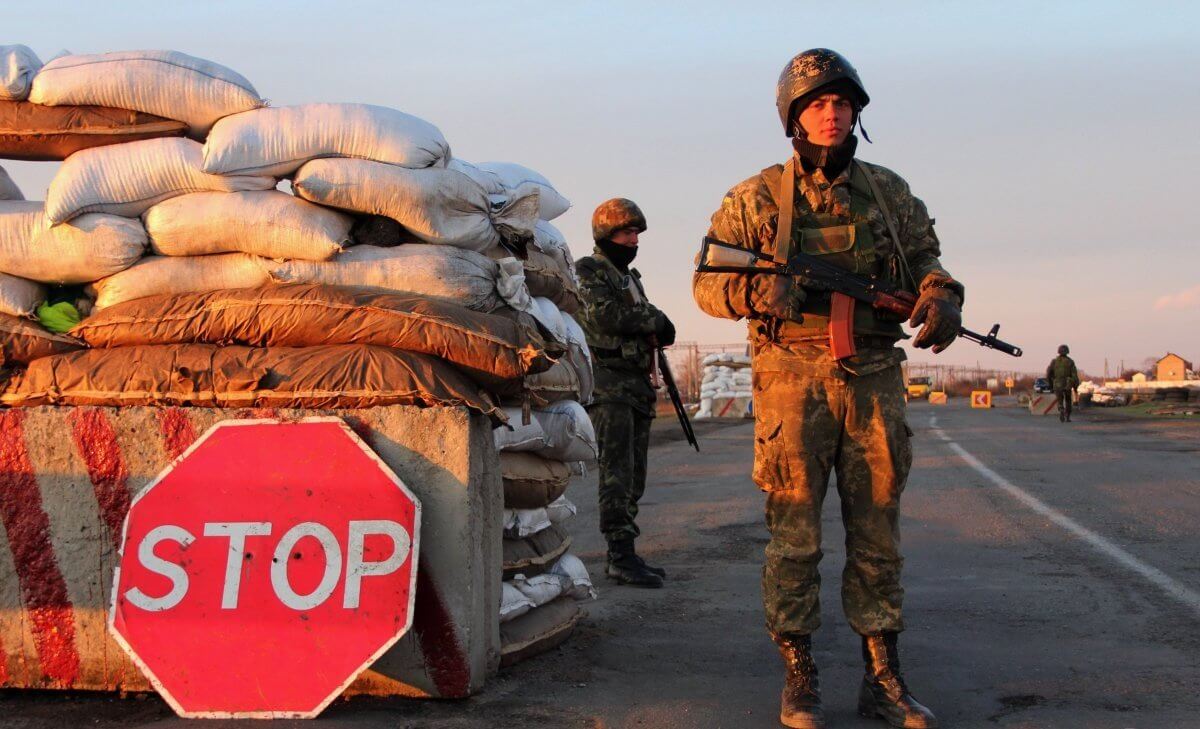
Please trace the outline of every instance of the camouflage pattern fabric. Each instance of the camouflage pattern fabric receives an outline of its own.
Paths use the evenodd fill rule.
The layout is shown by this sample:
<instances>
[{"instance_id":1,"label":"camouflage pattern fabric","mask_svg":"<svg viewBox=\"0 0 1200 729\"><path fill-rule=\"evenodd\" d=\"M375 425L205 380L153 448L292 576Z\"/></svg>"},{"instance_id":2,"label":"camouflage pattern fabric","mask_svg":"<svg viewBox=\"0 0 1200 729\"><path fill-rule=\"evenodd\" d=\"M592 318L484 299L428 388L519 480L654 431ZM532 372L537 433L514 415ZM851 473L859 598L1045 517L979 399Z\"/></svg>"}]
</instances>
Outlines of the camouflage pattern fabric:
<instances>
[{"instance_id":1,"label":"camouflage pattern fabric","mask_svg":"<svg viewBox=\"0 0 1200 729\"><path fill-rule=\"evenodd\" d=\"M594 403L618 403L632 407L647 417L653 417L656 396L650 380L650 374L653 350L648 338L659 330L666 319L665 315L647 300L636 269L625 275L597 247L591 256L582 258L575 264L584 305L577 317L593 355L595 386Z\"/></svg>"},{"instance_id":2,"label":"camouflage pattern fabric","mask_svg":"<svg viewBox=\"0 0 1200 729\"><path fill-rule=\"evenodd\" d=\"M647 221L641 210L633 201L623 198L613 198L602 203L595 209L592 219L593 240L601 240L609 238L614 232L622 229L632 227L637 229L639 233L647 230Z\"/></svg>"},{"instance_id":3,"label":"camouflage pattern fabric","mask_svg":"<svg viewBox=\"0 0 1200 729\"><path fill-rule=\"evenodd\" d=\"M1066 355L1058 355L1047 368L1046 377L1055 391L1072 389L1078 386L1080 381L1077 368L1072 358Z\"/></svg>"},{"instance_id":4,"label":"camouflage pattern fabric","mask_svg":"<svg viewBox=\"0 0 1200 729\"><path fill-rule=\"evenodd\" d=\"M822 373L754 371L755 441L754 481L767 492L766 519L771 538L766 550L762 587L767 626L774 635L813 633L820 624L818 564L821 558L821 512L831 472L835 473L847 543L847 558L842 577L842 606L852 628L860 634L903 630L900 540L898 525L899 502L912 462L900 367L891 367L867 376L852 376L835 366Z\"/></svg>"},{"instance_id":5,"label":"camouflage pattern fabric","mask_svg":"<svg viewBox=\"0 0 1200 729\"><path fill-rule=\"evenodd\" d=\"M599 528L609 543L627 539L636 539L641 533L635 522L638 512L638 503L645 490L650 426L652 419L639 410L624 404L610 402L589 406L588 411L596 431L599 446L598 465Z\"/></svg>"}]
</instances>

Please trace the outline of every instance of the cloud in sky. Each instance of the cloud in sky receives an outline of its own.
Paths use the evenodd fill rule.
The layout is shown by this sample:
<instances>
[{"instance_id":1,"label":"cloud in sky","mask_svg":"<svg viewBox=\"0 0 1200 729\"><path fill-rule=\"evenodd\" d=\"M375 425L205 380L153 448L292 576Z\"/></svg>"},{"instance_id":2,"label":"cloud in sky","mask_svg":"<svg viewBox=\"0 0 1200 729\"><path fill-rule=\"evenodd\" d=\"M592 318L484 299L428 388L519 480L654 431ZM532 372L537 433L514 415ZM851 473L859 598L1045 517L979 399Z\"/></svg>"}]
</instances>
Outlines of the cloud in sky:
<instances>
[{"instance_id":1,"label":"cloud in sky","mask_svg":"<svg viewBox=\"0 0 1200 729\"><path fill-rule=\"evenodd\" d=\"M1176 293L1162 296L1157 299L1154 308L1157 310L1183 310L1195 308L1200 308L1200 285L1196 285Z\"/></svg>"}]
</instances>

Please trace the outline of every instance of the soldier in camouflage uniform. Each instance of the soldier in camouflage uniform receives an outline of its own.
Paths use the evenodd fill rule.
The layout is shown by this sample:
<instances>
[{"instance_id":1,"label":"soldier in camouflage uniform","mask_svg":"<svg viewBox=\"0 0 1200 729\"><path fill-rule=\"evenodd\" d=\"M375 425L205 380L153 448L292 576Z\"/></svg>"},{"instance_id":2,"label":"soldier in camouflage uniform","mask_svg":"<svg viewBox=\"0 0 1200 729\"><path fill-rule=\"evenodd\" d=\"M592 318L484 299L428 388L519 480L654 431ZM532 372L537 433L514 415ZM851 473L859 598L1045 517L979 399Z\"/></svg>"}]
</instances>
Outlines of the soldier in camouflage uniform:
<instances>
[{"instance_id":1,"label":"soldier in camouflage uniform","mask_svg":"<svg viewBox=\"0 0 1200 729\"><path fill-rule=\"evenodd\" d=\"M600 528L608 543L607 575L619 583L652 588L662 587L666 570L648 565L635 551L634 542L641 532L635 522L640 499L645 489L650 425L653 418L656 395L650 379L654 348L673 344L676 330L666 315L648 301L637 270L628 267L637 254L638 236L647 229L645 216L634 202L621 197L603 202L594 212L592 225L595 248L592 256L581 258L576 264L584 305L579 318L593 356L595 380L594 400L588 408L598 439L599 500Z\"/></svg>"},{"instance_id":2,"label":"soldier in camouflage uniform","mask_svg":"<svg viewBox=\"0 0 1200 729\"><path fill-rule=\"evenodd\" d=\"M914 699L901 678L897 646L902 604L899 503L912 461L900 364L906 357L894 344L904 337L899 318L858 303L852 315L856 354L838 360L830 352L831 294L809 280L770 275L696 273L693 296L705 313L722 318L748 319L753 355L756 484L766 492L766 519L770 534L762 582L767 625L784 658L787 671L780 720L789 727L824 727L811 635L820 624L818 563L821 558L821 511L831 471L836 473L848 554L841 582L843 608L851 627L861 635L866 672L859 693L859 712L865 716L881 717L898 727L935 727L934 715ZM854 158L857 140L852 131L869 98L854 68L838 53L818 48L797 55L782 71L777 90L778 111L795 152L786 164L771 166L732 188L712 218L709 237L781 259L798 249L859 273L875 274L920 296L909 324L922 327L913 345L939 352L954 342L960 327L963 287L939 264L940 246L925 206L897 173Z\"/></svg>"},{"instance_id":3,"label":"soldier in camouflage uniform","mask_svg":"<svg viewBox=\"0 0 1200 729\"><path fill-rule=\"evenodd\" d=\"M1073 359L1068 356L1069 352L1068 346L1064 344L1058 347L1058 356L1047 366L1046 377L1054 392L1056 405L1060 416L1060 422L1071 422L1071 418L1074 392L1080 383L1078 371Z\"/></svg>"}]
</instances>

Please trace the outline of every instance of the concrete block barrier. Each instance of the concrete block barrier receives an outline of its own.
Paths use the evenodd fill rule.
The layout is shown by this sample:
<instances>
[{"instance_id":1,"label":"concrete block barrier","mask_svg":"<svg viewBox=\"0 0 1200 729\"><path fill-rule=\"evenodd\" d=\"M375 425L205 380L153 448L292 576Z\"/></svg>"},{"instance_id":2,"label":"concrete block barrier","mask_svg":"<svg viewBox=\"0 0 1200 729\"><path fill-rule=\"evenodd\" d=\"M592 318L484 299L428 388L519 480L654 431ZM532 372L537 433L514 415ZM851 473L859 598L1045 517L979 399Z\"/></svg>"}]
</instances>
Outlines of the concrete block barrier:
<instances>
[{"instance_id":1,"label":"concrete block barrier","mask_svg":"<svg viewBox=\"0 0 1200 729\"><path fill-rule=\"evenodd\" d=\"M422 503L421 543L413 628L350 686L346 693L451 698L474 694L500 665L498 609L501 594L503 489L490 421L463 408L419 408L396 406L347 411L65 407L0 410L0 687L141 691L152 687L108 633L106 625L122 524L132 498L211 426L221 420L250 418L295 419L316 415L340 416L412 490Z\"/></svg>"},{"instance_id":2,"label":"concrete block barrier","mask_svg":"<svg viewBox=\"0 0 1200 729\"><path fill-rule=\"evenodd\" d=\"M1029 411L1031 415L1045 416L1046 415L1057 414L1057 409L1055 406L1055 395L1052 393L1035 393L1030 396L1029 403Z\"/></svg>"}]
</instances>

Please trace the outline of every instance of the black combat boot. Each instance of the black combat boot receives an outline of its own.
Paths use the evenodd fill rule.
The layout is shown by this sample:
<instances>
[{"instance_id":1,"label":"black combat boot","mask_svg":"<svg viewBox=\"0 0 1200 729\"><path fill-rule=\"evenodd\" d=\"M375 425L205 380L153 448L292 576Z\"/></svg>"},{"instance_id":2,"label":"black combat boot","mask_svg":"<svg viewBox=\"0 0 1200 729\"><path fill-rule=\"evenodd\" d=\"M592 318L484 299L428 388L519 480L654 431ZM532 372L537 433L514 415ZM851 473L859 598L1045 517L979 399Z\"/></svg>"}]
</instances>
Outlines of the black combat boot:
<instances>
[{"instance_id":1,"label":"black combat boot","mask_svg":"<svg viewBox=\"0 0 1200 729\"><path fill-rule=\"evenodd\" d=\"M866 670L859 698L859 714L867 718L882 717L892 726L908 729L934 729L939 726L932 712L913 697L906 686L900 672L897 643L898 633L891 631L862 636L862 650Z\"/></svg>"},{"instance_id":2,"label":"black combat boot","mask_svg":"<svg viewBox=\"0 0 1200 729\"><path fill-rule=\"evenodd\" d=\"M667 574L665 569L650 565L639 555L637 555L632 543L630 545L630 551L634 559L640 564L643 569L664 579L665 581Z\"/></svg>"},{"instance_id":3,"label":"black combat boot","mask_svg":"<svg viewBox=\"0 0 1200 729\"><path fill-rule=\"evenodd\" d=\"M622 540L609 543L606 575L619 583L638 587L655 588L660 588L664 585L662 576L649 570L636 554L633 547L633 540Z\"/></svg>"},{"instance_id":4,"label":"black combat boot","mask_svg":"<svg viewBox=\"0 0 1200 729\"><path fill-rule=\"evenodd\" d=\"M820 696L817 668L811 652L811 635L772 635L785 661L786 671L785 684L781 699L780 721L784 726L799 729L822 729L826 726Z\"/></svg>"}]
</instances>

